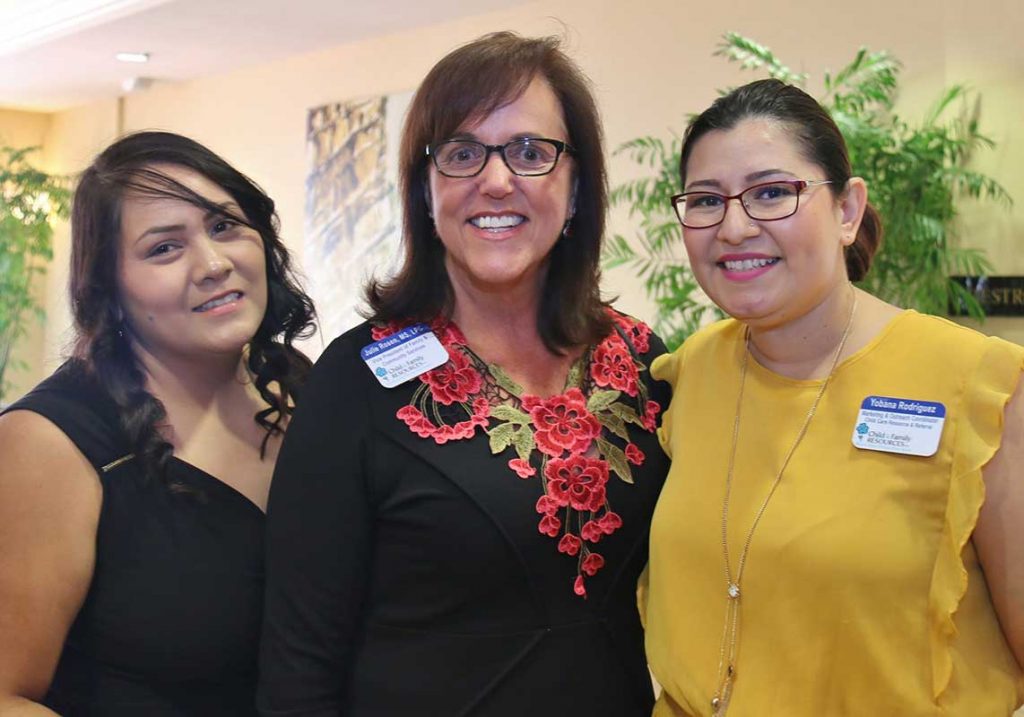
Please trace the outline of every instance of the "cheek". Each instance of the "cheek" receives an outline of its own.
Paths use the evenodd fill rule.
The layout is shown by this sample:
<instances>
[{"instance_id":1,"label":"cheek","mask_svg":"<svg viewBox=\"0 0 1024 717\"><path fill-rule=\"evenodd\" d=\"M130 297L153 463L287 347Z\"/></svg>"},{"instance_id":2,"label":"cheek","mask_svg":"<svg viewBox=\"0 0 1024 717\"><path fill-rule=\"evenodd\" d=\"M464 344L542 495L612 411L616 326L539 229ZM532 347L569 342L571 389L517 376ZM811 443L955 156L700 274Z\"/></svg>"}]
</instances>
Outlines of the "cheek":
<instances>
[{"instance_id":1,"label":"cheek","mask_svg":"<svg viewBox=\"0 0 1024 717\"><path fill-rule=\"evenodd\" d=\"M683 244L691 264L694 271L698 270L704 262L707 257L708 249L710 241L708 237L704 236L705 232L698 230L683 229Z\"/></svg>"},{"instance_id":2,"label":"cheek","mask_svg":"<svg viewBox=\"0 0 1024 717\"><path fill-rule=\"evenodd\" d=\"M177 306L181 299L180 282L169 276L170 272L148 271L138 267L134 267L122 272L118 282L119 302L125 314L137 321L152 320L153 314Z\"/></svg>"}]
</instances>

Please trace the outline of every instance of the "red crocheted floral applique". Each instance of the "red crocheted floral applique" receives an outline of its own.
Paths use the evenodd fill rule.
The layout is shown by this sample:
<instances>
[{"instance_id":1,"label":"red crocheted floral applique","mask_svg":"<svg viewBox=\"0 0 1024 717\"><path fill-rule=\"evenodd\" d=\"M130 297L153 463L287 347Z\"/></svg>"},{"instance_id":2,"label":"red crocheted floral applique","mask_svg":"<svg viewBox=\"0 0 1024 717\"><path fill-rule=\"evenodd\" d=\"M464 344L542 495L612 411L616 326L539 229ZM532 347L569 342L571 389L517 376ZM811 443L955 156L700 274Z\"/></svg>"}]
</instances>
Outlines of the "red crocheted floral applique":
<instances>
[{"instance_id":1,"label":"red crocheted floral applique","mask_svg":"<svg viewBox=\"0 0 1024 717\"><path fill-rule=\"evenodd\" d=\"M401 408L396 415L417 435L439 443L472 438L481 427L487 433L492 454L500 454L512 448L516 456L506 461L510 471L523 480L539 478L543 492L535 506L540 518L536 527L541 534L557 540L557 551L578 561L572 588L575 594L586 598L586 578L595 576L605 565L605 557L593 550L599 541L622 528L623 520L608 504L607 484L612 474L628 484L633 482L631 466L641 466L646 456L630 438L628 423L653 433L660 405L649 399L641 373L647 369L637 356L649 350L650 329L646 325L610 311L616 329L581 360L589 369L581 374L578 364L569 374L581 383L547 399L527 394L497 366L486 364L467 347L464 336L454 324L434 320L430 326L449 354L450 362L423 374L410 404ZM376 341L409 325L398 323L372 329Z\"/></svg>"},{"instance_id":2,"label":"red crocheted floral applique","mask_svg":"<svg viewBox=\"0 0 1024 717\"><path fill-rule=\"evenodd\" d=\"M534 438L540 451L550 456L558 456L567 451L571 453L580 453L588 450L591 444L600 434L601 426L598 420L588 411L585 398L579 388L572 388L562 394L543 399L530 395L523 395L521 400L522 406L529 413L534 432Z\"/></svg>"}]
</instances>

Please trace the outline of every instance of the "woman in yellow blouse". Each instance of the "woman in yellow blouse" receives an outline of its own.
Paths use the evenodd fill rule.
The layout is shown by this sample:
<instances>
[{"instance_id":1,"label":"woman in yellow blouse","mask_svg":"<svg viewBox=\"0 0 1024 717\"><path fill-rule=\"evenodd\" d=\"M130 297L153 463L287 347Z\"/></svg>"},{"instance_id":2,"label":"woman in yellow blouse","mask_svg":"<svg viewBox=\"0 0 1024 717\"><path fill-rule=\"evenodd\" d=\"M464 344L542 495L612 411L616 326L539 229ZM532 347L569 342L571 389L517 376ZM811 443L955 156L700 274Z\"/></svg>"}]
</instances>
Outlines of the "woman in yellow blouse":
<instances>
[{"instance_id":1,"label":"woman in yellow blouse","mask_svg":"<svg viewBox=\"0 0 1024 717\"><path fill-rule=\"evenodd\" d=\"M655 717L724 715L805 717L836 716L1010 715L1024 697L1024 399L1019 385L1024 349L940 319L896 308L852 287L866 273L882 232L862 179L853 176L842 136L826 112L805 92L772 79L744 86L721 98L690 124L680 162L684 193L673 198L693 271L707 294L732 317L696 333L679 351L654 363L654 376L672 382L675 394L659 436L675 460L654 516L646 608L648 657L663 690Z\"/></svg>"}]
</instances>

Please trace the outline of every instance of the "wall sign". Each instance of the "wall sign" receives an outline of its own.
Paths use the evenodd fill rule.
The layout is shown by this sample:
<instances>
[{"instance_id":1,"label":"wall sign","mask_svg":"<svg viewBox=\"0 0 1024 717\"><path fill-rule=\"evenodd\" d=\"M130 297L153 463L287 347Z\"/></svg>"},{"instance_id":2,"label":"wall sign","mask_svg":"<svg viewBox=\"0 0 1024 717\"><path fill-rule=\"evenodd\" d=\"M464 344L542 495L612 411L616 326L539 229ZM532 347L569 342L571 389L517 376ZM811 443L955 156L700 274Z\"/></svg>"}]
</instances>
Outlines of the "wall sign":
<instances>
[{"instance_id":1,"label":"wall sign","mask_svg":"<svg viewBox=\"0 0 1024 717\"><path fill-rule=\"evenodd\" d=\"M950 278L965 288L975 296L988 316L1024 316L1024 276L954 276ZM966 316L967 312L964 306L958 302L951 302L950 314L954 316Z\"/></svg>"}]
</instances>

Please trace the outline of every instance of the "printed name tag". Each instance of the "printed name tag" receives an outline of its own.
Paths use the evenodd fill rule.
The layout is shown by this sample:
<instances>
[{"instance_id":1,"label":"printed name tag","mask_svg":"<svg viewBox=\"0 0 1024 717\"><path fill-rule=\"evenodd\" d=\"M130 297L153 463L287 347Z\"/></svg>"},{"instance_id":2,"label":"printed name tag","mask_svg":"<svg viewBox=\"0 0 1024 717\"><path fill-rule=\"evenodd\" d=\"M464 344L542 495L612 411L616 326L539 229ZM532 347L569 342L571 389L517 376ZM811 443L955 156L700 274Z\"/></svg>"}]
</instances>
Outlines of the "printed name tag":
<instances>
[{"instance_id":1,"label":"printed name tag","mask_svg":"<svg viewBox=\"0 0 1024 717\"><path fill-rule=\"evenodd\" d=\"M368 345L361 349L360 355L382 386L392 388L446 363L449 359L449 354L426 324L416 324Z\"/></svg>"},{"instance_id":2,"label":"printed name tag","mask_svg":"<svg viewBox=\"0 0 1024 717\"><path fill-rule=\"evenodd\" d=\"M937 451L944 425L946 410L942 403L877 396L869 396L862 402L851 440L855 448L919 456L933 456Z\"/></svg>"}]
</instances>

